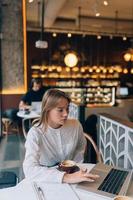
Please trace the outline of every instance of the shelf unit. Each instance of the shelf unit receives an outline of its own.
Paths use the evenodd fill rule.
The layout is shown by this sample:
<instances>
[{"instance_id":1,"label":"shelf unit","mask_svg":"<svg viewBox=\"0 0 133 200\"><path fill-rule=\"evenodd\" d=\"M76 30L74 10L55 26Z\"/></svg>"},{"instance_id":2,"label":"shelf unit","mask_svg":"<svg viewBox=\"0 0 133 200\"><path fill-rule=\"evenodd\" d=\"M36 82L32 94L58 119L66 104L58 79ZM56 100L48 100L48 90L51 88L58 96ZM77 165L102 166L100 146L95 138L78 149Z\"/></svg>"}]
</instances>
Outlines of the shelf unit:
<instances>
[{"instance_id":1,"label":"shelf unit","mask_svg":"<svg viewBox=\"0 0 133 200\"><path fill-rule=\"evenodd\" d=\"M60 66L32 66L31 68L31 72L32 78L41 77L45 86L59 88L68 93L70 96L73 102L79 104L79 105L94 106L111 106L115 104L115 89L119 84L119 77L121 70L122 70L120 66L111 66L104 68L106 67L101 66L97 67L98 66L90 66L76 67L72 68Z\"/></svg>"},{"instance_id":2,"label":"shelf unit","mask_svg":"<svg viewBox=\"0 0 133 200\"><path fill-rule=\"evenodd\" d=\"M68 93L74 103L81 105L86 105L87 107L96 106L113 106L115 103L115 87L84 87L80 88L58 88L67 93Z\"/></svg>"},{"instance_id":3,"label":"shelf unit","mask_svg":"<svg viewBox=\"0 0 133 200\"><path fill-rule=\"evenodd\" d=\"M86 105L89 106L113 106L115 103L115 87L101 87L97 86L99 87L90 87L86 89Z\"/></svg>"}]
</instances>

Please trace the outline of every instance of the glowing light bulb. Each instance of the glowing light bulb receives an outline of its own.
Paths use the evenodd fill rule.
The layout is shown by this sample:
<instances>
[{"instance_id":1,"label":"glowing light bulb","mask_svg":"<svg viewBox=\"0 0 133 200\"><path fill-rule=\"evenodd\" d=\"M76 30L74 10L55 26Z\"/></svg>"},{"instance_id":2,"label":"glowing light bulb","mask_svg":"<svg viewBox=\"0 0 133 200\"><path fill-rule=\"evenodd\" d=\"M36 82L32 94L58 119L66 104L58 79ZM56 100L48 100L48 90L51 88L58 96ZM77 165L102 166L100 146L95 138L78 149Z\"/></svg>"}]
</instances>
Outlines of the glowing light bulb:
<instances>
[{"instance_id":1,"label":"glowing light bulb","mask_svg":"<svg viewBox=\"0 0 133 200\"><path fill-rule=\"evenodd\" d=\"M78 58L77 58L76 54L72 53L69 53L65 56L64 61L66 65L67 66L72 67L76 66L78 62Z\"/></svg>"}]
</instances>

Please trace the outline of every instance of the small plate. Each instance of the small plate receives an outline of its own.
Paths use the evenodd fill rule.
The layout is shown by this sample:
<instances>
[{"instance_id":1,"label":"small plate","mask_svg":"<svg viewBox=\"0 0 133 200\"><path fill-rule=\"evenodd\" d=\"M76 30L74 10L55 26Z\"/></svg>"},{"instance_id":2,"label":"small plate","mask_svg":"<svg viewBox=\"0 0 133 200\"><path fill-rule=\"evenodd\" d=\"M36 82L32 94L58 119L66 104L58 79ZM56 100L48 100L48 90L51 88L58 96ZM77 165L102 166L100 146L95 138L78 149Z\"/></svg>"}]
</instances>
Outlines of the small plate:
<instances>
[{"instance_id":1,"label":"small plate","mask_svg":"<svg viewBox=\"0 0 133 200\"><path fill-rule=\"evenodd\" d=\"M66 168L63 167L59 164L57 168L59 171L65 171L65 172L70 174L75 172L80 171L80 169L77 165L70 167L64 167Z\"/></svg>"}]
</instances>

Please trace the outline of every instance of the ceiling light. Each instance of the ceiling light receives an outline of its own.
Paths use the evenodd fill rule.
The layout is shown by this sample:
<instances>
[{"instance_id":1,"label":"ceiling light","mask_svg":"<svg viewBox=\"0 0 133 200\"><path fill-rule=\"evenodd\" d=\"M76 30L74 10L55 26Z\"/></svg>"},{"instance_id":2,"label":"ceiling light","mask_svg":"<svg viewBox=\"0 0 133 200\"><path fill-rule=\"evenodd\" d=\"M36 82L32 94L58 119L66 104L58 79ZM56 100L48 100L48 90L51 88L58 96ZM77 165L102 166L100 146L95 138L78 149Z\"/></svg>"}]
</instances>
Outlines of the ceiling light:
<instances>
[{"instance_id":1,"label":"ceiling light","mask_svg":"<svg viewBox=\"0 0 133 200\"><path fill-rule=\"evenodd\" d=\"M48 42L46 41L39 40L35 42L35 47L38 48L43 49L48 48Z\"/></svg>"},{"instance_id":2,"label":"ceiling light","mask_svg":"<svg viewBox=\"0 0 133 200\"><path fill-rule=\"evenodd\" d=\"M125 61L127 62L130 61L131 57L131 54L129 53L125 53L127 54L123 54L125 55L123 56Z\"/></svg>"},{"instance_id":3,"label":"ceiling light","mask_svg":"<svg viewBox=\"0 0 133 200\"><path fill-rule=\"evenodd\" d=\"M52 36L55 37L58 35L55 33L53 33Z\"/></svg>"},{"instance_id":4,"label":"ceiling light","mask_svg":"<svg viewBox=\"0 0 133 200\"><path fill-rule=\"evenodd\" d=\"M101 39L103 37L101 35L97 35L97 39Z\"/></svg>"},{"instance_id":5,"label":"ceiling light","mask_svg":"<svg viewBox=\"0 0 133 200\"><path fill-rule=\"evenodd\" d=\"M32 3L33 1L34 0L29 0L29 3Z\"/></svg>"},{"instance_id":6,"label":"ceiling light","mask_svg":"<svg viewBox=\"0 0 133 200\"><path fill-rule=\"evenodd\" d=\"M78 61L77 55L75 53L71 52L65 55L67 56L64 57L64 61L66 65L66 66L71 67L73 67L77 65Z\"/></svg>"},{"instance_id":7,"label":"ceiling light","mask_svg":"<svg viewBox=\"0 0 133 200\"><path fill-rule=\"evenodd\" d=\"M98 12L96 12L95 16L98 17L100 16L100 13Z\"/></svg>"},{"instance_id":8,"label":"ceiling light","mask_svg":"<svg viewBox=\"0 0 133 200\"><path fill-rule=\"evenodd\" d=\"M133 61L133 49L131 48L129 49L128 50L124 55L124 57L123 55L124 59L126 62Z\"/></svg>"},{"instance_id":9,"label":"ceiling light","mask_svg":"<svg viewBox=\"0 0 133 200\"><path fill-rule=\"evenodd\" d=\"M43 49L48 48L48 42L43 40L44 28L45 27L44 24L44 12L45 4L45 0L42 0L42 4L41 7L42 11L41 22L41 26L40 39L35 42L35 47L38 48Z\"/></svg>"},{"instance_id":10,"label":"ceiling light","mask_svg":"<svg viewBox=\"0 0 133 200\"><path fill-rule=\"evenodd\" d=\"M127 39L127 37L125 35L123 38L123 41L126 41Z\"/></svg>"},{"instance_id":11,"label":"ceiling light","mask_svg":"<svg viewBox=\"0 0 133 200\"><path fill-rule=\"evenodd\" d=\"M70 38L72 35L73 34L69 33L66 35Z\"/></svg>"},{"instance_id":12,"label":"ceiling light","mask_svg":"<svg viewBox=\"0 0 133 200\"><path fill-rule=\"evenodd\" d=\"M103 3L105 6L108 6L108 1L104 0Z\"/></svg>"}]
</instances>

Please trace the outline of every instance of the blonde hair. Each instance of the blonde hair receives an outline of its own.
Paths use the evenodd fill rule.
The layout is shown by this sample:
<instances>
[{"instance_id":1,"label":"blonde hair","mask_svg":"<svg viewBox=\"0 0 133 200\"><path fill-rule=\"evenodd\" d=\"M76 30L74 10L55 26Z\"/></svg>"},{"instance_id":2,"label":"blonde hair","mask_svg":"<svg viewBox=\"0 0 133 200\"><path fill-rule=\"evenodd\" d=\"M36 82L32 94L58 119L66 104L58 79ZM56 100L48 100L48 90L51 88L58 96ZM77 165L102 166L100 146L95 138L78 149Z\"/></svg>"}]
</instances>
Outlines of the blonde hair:
<instances>
[{"instance_id":1,"label":"blonde hair","mask_svg":"<svg viewBox=\"0 0 133 200\"><path fill-rule=\"evenodd\" d=\"M45 126L45 128L47 128L48 122L48 115L49 111L56 107L57 107L57 106L59 102L62 98L66 99L70 104L71 100L69 96L64 92L60 90L54 89L50 89L48 90L47 90L43 97L42 101L41 116L39 120L38 126L39 125L44 124Z\"/></svg>"}]
</instances>

